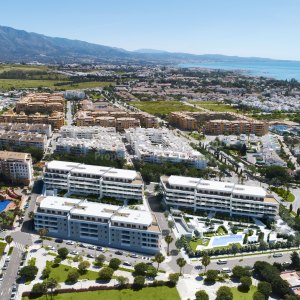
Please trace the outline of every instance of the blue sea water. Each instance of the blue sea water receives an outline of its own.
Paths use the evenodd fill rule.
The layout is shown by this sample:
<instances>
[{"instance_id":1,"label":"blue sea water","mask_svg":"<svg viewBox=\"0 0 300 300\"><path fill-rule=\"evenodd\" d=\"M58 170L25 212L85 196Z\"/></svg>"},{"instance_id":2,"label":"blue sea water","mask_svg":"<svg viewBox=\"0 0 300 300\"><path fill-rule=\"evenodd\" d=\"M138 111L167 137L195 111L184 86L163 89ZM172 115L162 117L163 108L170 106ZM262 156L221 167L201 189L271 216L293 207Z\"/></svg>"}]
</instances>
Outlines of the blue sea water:
<instances>
[{"instance_id":1,"label":"blue sea water","mask_svg":"<svg viewBox=\"0 0 300 300\"><path fill-rule=\"evenodd\" d=\"M11 203L11 201L9 200L2 200L4 201L0 201L0 212L2 212L7 206L7 205Z\"/></svg>"},{"instance_id":2,"label":"blue sea water","mask_svg":"<svg viewBox=\"0 0 300 300\"><path fill-rule=\"evenodd\" d=\"M193 67L201 68L216 69L229 70L233 70L242 71L249 75L260 76L268 77L283 80L289 80L293 78L300 81L300 61L266 60L259 60L255 61L249 60L248 62L234 61L212 62L203 63L199 64L180 64L179 67L186 68L195 68Z\"/></svg>"}]
</instances>

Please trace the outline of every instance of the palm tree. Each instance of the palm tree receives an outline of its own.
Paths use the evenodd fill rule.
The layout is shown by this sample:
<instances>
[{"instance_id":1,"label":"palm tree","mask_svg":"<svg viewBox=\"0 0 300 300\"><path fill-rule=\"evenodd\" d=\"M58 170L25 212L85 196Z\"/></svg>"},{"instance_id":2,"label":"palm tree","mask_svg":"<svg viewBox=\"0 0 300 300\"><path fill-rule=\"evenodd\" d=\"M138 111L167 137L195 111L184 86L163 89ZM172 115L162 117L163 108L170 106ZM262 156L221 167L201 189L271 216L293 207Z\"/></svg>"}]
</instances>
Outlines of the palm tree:
<instances>
[{"instance_id":1,"label":"palm tree","mask_svg":"<svg viewBox=\"0 0 300 300\"><path fill-rule=\"evenodd\" d=\"M50 288L50 292L51 298L52 300L53 294L53 289L55 289L58 285L58 283L56 279L52 278L48 278L46 282L47 288Z\"/></svg>"},{"instance_id":2,"label":"palm tree","mask_svg":"<svg viewBox=\"0 0 300 300\"><path fill-rule=\"evenodd\" d=\"M48 234L49 230L46 228L42 228L38 230L39 235L42 240L42 248L43 246L44 237Z\"/></svg>"},{"instance_id":3,"label":"palm tree","mask_svg":"<svg viewBox=\"0 0 300 300\"><path fill-rule=\"evenodd\" d=\"M206 271L207 266L210 264L210 258L206 252L203 254L202 260L202 264L205 268L205 273Z\"/></svg>"},{"instance_id":4,"label":"palm tree","mask_svg":"<svg viewBox=\"0 0 300 300\"><path fill-rule=\"evenodd\" d=\"M165 242L167 243L167 255L169 255L169 247L173 240L173 237L169 235L168 234L165 238Z\"/></svg>"},{"instance_id":5,"label":"palm tree","mask_svg":"<svg viewBox=\"0 0 300 300\"><path fill-rule=\"evenodd\" d=\"M5 237L5 240L10 247L10 243L11 244L13 240L12 236L8 235Z\"/></svg>"},{"instance_id":6,"label":"palm tree","mask_svg":"<svg viewBox=\"0 0 300 300\"><path fill-rule=\"evenodd\" d=\"M182 275L182 269L186 264L186 262L184 258L178 258L176 261L177 264L180 268L180 275Z\"/></svg>"},{"instance_id":7,"label":"palm tree","mask_svg":"<svg viewBox=\"0 0 300 300\"><path fill-rule=\"evenodd\" d=\"M157 263L157 271L159 270L159 266L165 259L164 255L159 252L155 255L155 260Z\"/></svg>"}]
</instances>

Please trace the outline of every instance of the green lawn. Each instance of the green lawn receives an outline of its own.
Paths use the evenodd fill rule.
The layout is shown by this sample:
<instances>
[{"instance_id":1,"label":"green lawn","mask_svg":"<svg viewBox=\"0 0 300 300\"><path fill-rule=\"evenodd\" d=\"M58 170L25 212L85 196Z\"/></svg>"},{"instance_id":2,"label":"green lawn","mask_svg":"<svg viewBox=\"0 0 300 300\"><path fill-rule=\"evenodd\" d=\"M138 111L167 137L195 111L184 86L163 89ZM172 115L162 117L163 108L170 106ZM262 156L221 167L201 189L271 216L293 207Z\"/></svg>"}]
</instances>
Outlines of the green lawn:
<instances>
[{"instance_id":1,"label":"green lawn","mask_svg":"<svg viewBox=\"0 0 300 300\"><path fill-rule=\"evenodd\" d=\"M6 246L6 243L2 242L0 242L0 257L1 257L3 253Z\"/></svg>"},{"instance_id":2,"label":"green lawn","mask_svg":"<svg viewBox=\"0 0 300 300\"><path fill-rule=\"evenodd\" d=\"M84 82L71 84L67 81L66 84L56 86L55 84L59 83L63 83L65 81L55 80L32 80L10 79L0 79L0 90L9 90L13 88L31 88L46 87L51 88L57 90L80 89L87 88L102 87L110 85L115 83L111 82L99 82L101 81Z\"/></svg>"},{"instance_id":3,"label":"green lawn","mask_svg":"<svg viewBox=\"0 0 300 300\"><path fill-rule=\"evenodd\" d=\"M51 272L49 276L49 277L54 278L59 282L65 282L67 278L69 270L76 269L66 265L64 265L62 264L57 267L53 268L52 266L51 268ZM98 272L88 270L87 272L82 275L80 275L79 280L84 279L92 280L96 280L98 277ZM50 264L52 263L48 262L46 263L52 265Z\"/></svg>"},{"instance_id":4,"label":"green lawn","mask_svg":"<svg viewBox=\"0 0 300 300\"><path fill-rule=\"evenodd\" d=\"M295 198L294 194L287 190L283 188L276 187L272 187L271 190L278 194L281 197L286 201L288 202L292 202L296 199Z\"/></svg>"},{"instance_id":5,"label":"green lawn","mask_svg":"<svg viewBox=\"0 0 300 300\"><path fill-rule=\"evenodd\" d=\"M53 297L53 300L97 300L144 300L180 300L178 292L176 288L171 288L163 286L161 287L149 287L136 291L130 289L116 290L108 290L89 292L68 293L62 294L57 295ZM46 300L45 296L40 297L34 299ZM23 297L22 300L29 300L29 297Z\"/></svg>"},{"instance_id":6,"label":"green lawn","mask_svg":"<svg viewBox=\"0 0 300 300\"><path fill-rule=\"evenodd\" d=\"M257 291L257 287L253 286L251 286L249 291L246 293L241 292L236 288L231 288L231 290L233 294L233 300L252 300L253 298L253 294Z\"/></svg>"},{"instance_id":7,"label":"green lawn","mask_svg":"<svg viewBox=\"0 0 300 300\"><path fill-rule=\"evenodd\" d=\"M209 239L198 239L195 241L191 240L190 243L190 245L193 251L196 251L196 249L198 245L207 246L209 243Z\"/></svg>"},{"instance_id":8,"label":"green lawn","mask_svg":"<svg viewBox=\"0 0 300 300\"><path fill-rule=\"evenodd\" d=\"M138 108L151 114L169 114L170 112L181 111L192 111L192 112L196 111L200 111L201 110L187 105L178 101L141 101L139 102L130 102L130 105L134 106Z\"/></svg>"},{"instance_id":9,"label":"green lawn","mask_svg":"<svg viewBox=\"0 0 300 300\"><path fill-rule=\"evenodd\" d=\"M234 107L231 106L224 103L212 101L200 101L198 102L189 102L191 103L208 110L216 112L238 112L238 110Z\"/></svg>"}]
</instances>

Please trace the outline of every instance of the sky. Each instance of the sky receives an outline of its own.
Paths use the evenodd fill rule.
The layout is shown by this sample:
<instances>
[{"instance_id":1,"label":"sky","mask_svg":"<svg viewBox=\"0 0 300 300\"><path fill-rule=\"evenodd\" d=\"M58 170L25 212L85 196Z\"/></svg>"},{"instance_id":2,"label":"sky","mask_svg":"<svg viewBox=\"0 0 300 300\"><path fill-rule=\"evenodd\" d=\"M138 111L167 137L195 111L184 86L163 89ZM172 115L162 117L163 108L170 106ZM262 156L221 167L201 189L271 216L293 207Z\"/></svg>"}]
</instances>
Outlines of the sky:
<instances>
[{"instance_id":1,"label":"sky","mask_svg":"<svg viewBox=\"0 0 300 300\"><path fill-rule=\"evenodd\" d=\"M11 0L7 1L2 0L0 7L0 25L26 30L52 36L83 40L94 43L122 48L129 50L144 49L156 49L174 52L183 52L197 54L219 54L296 60L300 60L300 40L299 36L300 22L300 0Z\"/></svg>"}]
</instances>

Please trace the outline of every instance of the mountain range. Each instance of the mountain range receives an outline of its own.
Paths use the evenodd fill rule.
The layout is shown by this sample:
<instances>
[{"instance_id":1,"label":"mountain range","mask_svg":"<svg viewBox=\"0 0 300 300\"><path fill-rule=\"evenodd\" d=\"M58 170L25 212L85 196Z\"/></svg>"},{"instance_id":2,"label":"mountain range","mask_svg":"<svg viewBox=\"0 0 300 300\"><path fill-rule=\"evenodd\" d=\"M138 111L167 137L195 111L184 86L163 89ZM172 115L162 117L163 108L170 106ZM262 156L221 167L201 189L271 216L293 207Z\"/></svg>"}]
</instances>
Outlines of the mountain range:
<instances>
[{"instance_id":1,"label":"mountain range","mask_svg":"<svg viewBox=\"0 0 300 300\"><path fill-rule=\"evenodd\" d=\"M43 63L77 63L122 62L155 63L194 63L224 61L238 61L263 60L260 58L245 58L236 56L214 55L216 54L197 55L185 53L173 53L165 51L150 49L142 49L134 51L128 51L123 49L95 44L82 41L63 38L45 36L45 35L18 30L10 27L0 26L0 62L28 62L37 61Z\"/></svg>"}]
</instances>

